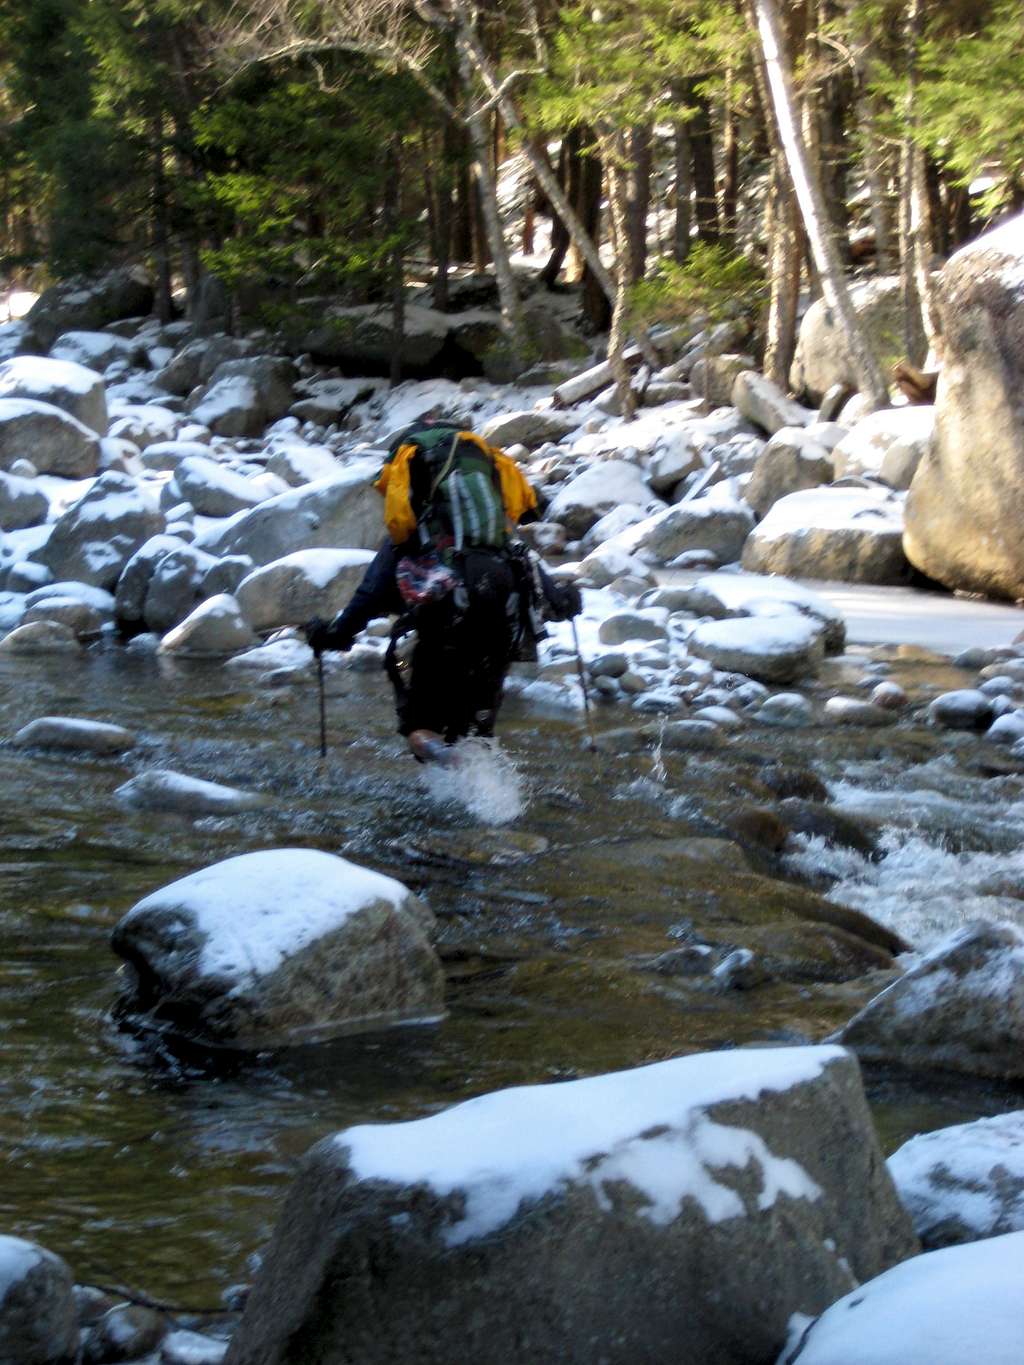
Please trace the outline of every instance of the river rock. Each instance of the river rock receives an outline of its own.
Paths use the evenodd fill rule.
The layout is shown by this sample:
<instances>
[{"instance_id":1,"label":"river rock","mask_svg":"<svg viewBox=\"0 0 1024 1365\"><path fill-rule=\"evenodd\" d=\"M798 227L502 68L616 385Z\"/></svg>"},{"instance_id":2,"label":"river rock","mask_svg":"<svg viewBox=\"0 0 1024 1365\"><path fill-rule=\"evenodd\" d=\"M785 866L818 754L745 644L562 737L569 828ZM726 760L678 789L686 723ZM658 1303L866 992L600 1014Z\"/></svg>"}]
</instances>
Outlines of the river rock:
<instances>
[{"instance_id":1,"label":"river rock","mask_svg":"<svg viewBox=\"0 0 1024 1365\"><path fill-rule=\"evenodd\" d=\"M53 653L76 654L81 652L82 647L73 630L62 623L53 621L35 621L28 624L18 626L0 640L0 652L15 655L55 654Z\"/></svg>"},{"instance_id":2,"label":"river rock","mask_svg":"<svg viewBox=\"0 0 1024 1365\"><path fill-rule=\"evenodd\" d=\"M193 457L209 460L210 454L209 447L197 441L176 440L158 441L148 446L141 454L141 463L144 468L159 471L175 471L186 458Z\"/></svg>"},{"instance_id":3,"label":"river rock","mask_svg":"<svg viewBox=\"0 0 1024 1365\"><path fill-rule=\"evenodd\" d=\"M774 382L754 369L739 372L734 381L731 396L732 405L746 418L771 436L786 427L804 427L816 420L817 414L809 408L805 408L787 396Z\"/></svg>"},{"instance_id":4,"label":"river rock","mask_svg":"<svg viewBox=\"0 0 1024 1365\"><path fill-rule=\"evenodd\" d=\"M753 370L755 363L751 355L733 353L720 355L701 356L694 362L690 371L690 385L693 396L701 399L713 408L730 406L733 386L736 378L741 372Z\"/></svg>"},{"instance_id":5,"label":"river rock","mask_svg":"<svg viewBox=\"0 0 1024 1365\"><path fill-rule=\"evenodd\" d=\"M222 657L250 647L256 643L258 638L244 617L236 599L228 594L219 594L202 602L178 625L164 636L158 649L161 654L200 657Z\"/></svg>"},{"instance_id":6,"label":"river rock","mask_svg":"<svg viewBox=\"0 0 1024 1365\"><path fill-rule=\"evenodd\" d=\"M82 1356L82 1365L118 1365L122 1362L137 1362L155 1350L167 1334L169 1327L167 1316L145 1306L134 1304L120 1304L111 1309L99 1319L91 1329L85 1341Z\"/></svg>"},{"instance_id":7,"label":"river rock","mask_svg":"<svg viewBox=\"0 0 1024 1365\"><path fill-rule=\"evenodd\" d=\"M897 441L911 442L916 449L927 449L932 437L935 421L935 409L929 405L909 405L904 407L873 412L855 423L837 445L834 452L835 479L850 476L880 478L887 454Z\"/></svg>"},{"instance_id":8,"label":"river rock","mask_svg":"<svg viewBox=\"0 0 1024 1365\"><path fill-rule=\"evenodd\" d=\"M292 403L295 372L293 363L285 357L267 356L253 356L223 362L214 372L208 385L189 401L193 420L200 422L216 434L224 436L260 436L268 424L285 415Z\"/></svg>"},{"instance_id":9,"label":"river rock","mask_svg":"<svg viewBox=\"0 0 1024 1365\"><path fill-rule=\"evenodd\" d=\"M812 403L819 404L830 389L840 385L842 392L849 393L857 388L858 378L840 322L822 297L812 304L802 319L795 356L790 373L790 386L795 393L805 395ZM859 319L869 345L882 367L887 370L904 352L903 331L904 308L901 282L898 277L880 277L850 288L851 303Z\"/></svg>"},{"instance_id":10,"label":"river rock","mask_svg":"<svg viewBox=\"0 0 1024 1365\"><path fill-rule=\"evenodd\" d=\"M826 654L843 653L846 640L845 622L841 612L821 594L783 577L757 575L738 572L720 572L702 576L686 592L685 607L697 615L724 619L737 616L758 615L778 615L781 608L806 616L820 624L823 630Z\"/></svg>"},{"instance_id":11,"label":"river rock","mask_svg":"<svg viewBox=\"0 0 1024 1365\"><path fill-rule=\"evenodd\" d=\"M262 631L290 624L300 624L317 615L328 620L345 606L373 557L371 551L314 549L298 551L253 571L241 581L237 591L237 599L245 617L255 629Z\"/></svg>"},{"instance_id":12,"label":"river rock","mask_svg":"<svg viewBox=\"0 0 1024 1365\"><path fill-rule=\"evenodd\" d=\"M151 445L174 441L182 424L182 418L162 405L155 403L130 403L118 402L113 407L109 436L130 441L144 453Z\"/></svg>"},{"instance_id":13,"label":"river rock","mask_svg":"<svg viewBox=\"0 0 1024 1365\"><path fill-rule=\"evenodd\" d=\"M76 1358L79 1334L71 1271L60 1257L31 1242L12 1236L0 1235L0 1360L5 1365L67 1365Z\"/></svg>"},{"instance_id":14,"label":"river rock","mask_svg":"<svg viewBox=\"0 0 1024 1365\"><path fill-rule=\"evenodd\" d=\"M208 383L218 366L227 361L247 357L254 353L256 343L248 339L232 337L222 334L192 339L180 348L168 362L154 377L155 384L169 393L183 397L189 394L195 389Z\"/></svg>"},{"instance_id":15,"label":"river rock","mask_svg":"<svg viewBox=\"0 0 1024 1365\"><path fill-rule=\"evenodd\" d=\"M937 392L935 430L931 448L915 474L907 500L905 548L912 565L947 587L1013 599L1024 597L1024 550L1019 529L1024 522L1024 415L1020 400L1024 382L1024 316L1020 307L1020 280L1024 262L1024 215L1019 214L955 252L940 273L938 294L943 336L943 364Z\"/></svg>"},{"instance_id":16,"label":"river rock","mask_svg":"<svg viewBox=\"0 0 1024 1365\"><path fill-rule=\"evenodd\" d=\"M0 530L9 531L34 526L46 521L49 511L49 500L46 494L31 480L8 473L0 472Z\"/></svg>"},{"instance_id":17,"label":"river rock","mask_svg":"<svg viewBox=\"0 0 1024 1365\"><path fill-rule=\"evenodd\" d=\"M482 434L486 440L502 448L514 445L523 445L530 451L548 442L557 443L580 425L580 418L570 412L551 410L547 411L527 410L499 415L489 420L482 428Z\"/></svg>"},{"instance_id":18,"label":"river rock","mask_svg":"<svg viewBox=\"0 0 1024 1365\"><path fill-rule=\"evenodd\" d=\"M18 460L30 456L37 473L57 475L68 478L87 478L97 473L100 456L100 442L94 431L63 410L51 404L29 399L0 398L0 468L9 470Z\"/></svg>"},{"instance_id":19,"label":"river rock","mask_svg":"<svg viewBox=\"0 0 1024 1365\"><path fill-rule=\"evenodd\" d=\"M160 1359L161 1365L221 1365L227 1350L227 1342L188 1330L177 1330L169 1333L162 1342Z\"/></svg>"},{"instance_id":20,"label":"river rock","mask_svg":"<svg viewBox=\"0 0 1024 1365\"><path fill-rule=\"evenodd\" d=\"M651 456L648 468L648 476L651 488L660 495L667 494L689 475L704 469L702 452L705 447L704 442L687 428L681 428L667 433Z\"/></svg>"},{"instance_id":21,"label":"river rock","mask_svg":"<svg viewBox=\"0 0 1024 1365\"><path fill-rule=\"evenodd\" d=\"M684 552L700 549L712 552L720 563L737 561L754 524L753 514L745 503L716 496L704 496L660 511L615 536L608 545L616 549L663 565Z\"/></svg>"},{"instance_id":22,"label":"river rock","mask_svg":"<svg viewBox=\"0 0 1024 1365\"><path fill-rule=\"evenodd\" d=\"M185 543L179 537L161 533L151 537L131 556L118 578L114 596L116 618L121 625L129 628L142 623L145 601L151 579L159 562L173 551L185 548Z\"/></svg>"},{"instance_id":23,"label":"river rock","mask_svg":"<svg viewBox=\"0 0 1024 1365\"><path fill-rule=\"evenodd\" d=\"M212 517L225 517L254 507L266 500L266 495L251 481L207 456L188 455L177 464L172 482L176 488L180 499L186 500L199 514Z\"/></svg>"},{"instance_id":24,"label":"river rock","mask_svg":"<svg viewBox=\"0 0 1024 1365\"><path fill-rule=\"evenodd\" d=\"M231 554L247 554L257 566L269 564L299 550L319 548L377 549L383 537L382 502L370 483L379 468L377 461L357 464L334 476L272 498L248 512L239 513L225 524L198 538L198 546L219 557Z\"/></svg>"},{"instance_id":25,"label":"river rock","mask_svg":"<svg viewBox=\"0 0 1024 1365\"><path fill-rule=\"evenodd\" d=\"M813 709L809 700L800 693L779 693L771 696L765 700L757 712L757 720L762 723L785 728L799 728L813 724Z\"/></svg>"},{"instance_id":26,"label":"river rock","mask_svg":"<svg viewBox=\"0 0 1024 1365\"><path fill-rule=\"evenodd\" d=\"M56 621L69 627L79 639L94 637L101 632L105 618L96 608L74 597L48 597L27 608L20 624L28 624L35 621Z\"/></svg>"},{"instance_id":27,"label":"river rock","mask_svg":"<svg viewBox=\"0 0 1024 1365\"><path fill-rule=\"evenodd\" d=\"M547 519L562 522L573 536L581 536L603 516L622 503L640 504L645 507L656 501L640 469L626 461L613 459L592 464L561 487L550 502L546 512Z\"/></svg>"},{"instance_id":28,"label":"river rock","mask_svg":"<svg viewBox=\"0 0 1024 1365\"><path fill-rule=\"evenodd\" d=\"M664 641L667 637L669 613L663 608L647 608L613 613L600 622L598 637L602 644L616 646L628 641Z\"/></svg>"},{"instance_id":29,"label":"river rock","mask_svg":"<svg viewBox=\"0 0 1024 1365\"><path fill-rule=\"evenodd\" d=\"M1024 931L1012 924L979 921L955 932L932 949L900 979L874 999L834 1036L865 1058L909 1067L939 1069L1008 1080L1024 1078Z\"/></svg>"},{"instance_id":30,"label":"river rock","mask_svg":"<svg viewBox=\"0 0 1024 1365\"><path fill-rule=\"evenodd\" d=\"M845 726L878 727L892 724L895 719L893 711L876 705L862 698L855 698L843 696L834 696L827 700L823 709L826 718L836 724Z\"/></svg>"},{"instance_id":31,"label":"river rock","mask_svg":"<svg viewBox=\"0 0 1024 1365\"><path fill-rule=\"evenodd\" d=\"M179 537L173 537L179 544L156 559L149 575L142 610L142 620L149 630L162 634L185 620L206 597L217 595L207 592L206 583L211 572L220 561L189 545L180 543Z\"/></svg>"},{"instance_id":32,"label":"river rock","mask_svg":"<svg viewBox=\"0 0 1024 1365\"><path fill-rule=\"evenodd\" d=\"M909 1211L922 1245L928 1250L1024 1230L1024 1110L917 1135L901 1146L888 1160L889 1169L904 1207Z\"/></svg>"},{"instance_id":33,"label":"river rock","mask_svg":"<svg viewBox=\"0 0 1024 1365\"><path fill-rule=\"evenodd\" d=\"M688 639L689 653L708 660L717 669L743 673L752 678L769 683L786 683L817 673L824 656L824 632L817 622L794 613L786 613L772 618L738 618L733 620L708 622L696 627Z\"/></svg>"},{"instance_id":34,"label":"river rock","mask_svg":"<svg viewBox=\"0 0 1024 1365\"><path fill-rule=\"evenodd\" d=\"M359 401L372 395L384 382L376 379L352 379L328 378L324 379L300 380L296 386L296 391L306 396L291 404L290 413L301 421L311 421L320 426L327 426L340 421Z\"/></svg>"},{"instance_id":35,"label":"river rock","mask_svg":"<svg viewBox=\"0 0 1024 1365\"><path fill-rule=\"evenodd\" d=\"M985 731L991 724L995 714L992 698L978 689L960 689L941 694L932 701L928 709L928 715L932 723L948 729L975 731Z\"/></svg>"},{"instance_id":36,"label":"river rock","mask_svg":"<svg viewBox=\"0 0 1024 1365\"><path fill-rule=\"evenodd\" d=\"M268 472L282 479L290 487L300 487L306 484L335 476L339 471L339 462L329 447L292 442L273 449L266 467Z\"/></svg>"},{"instance_id":37,"label":"river rock","mask_svg":"<svg viewBox=\"0 0 1024 1365\"><path fill-rule=\"evenodd\" d=\"M835 1048L793 1048L692 1056L589 1079L496 1092L413 1123L353 1127L314 1147L299 1171L227 1358L231 1365L286 1365L299 1341L316 1341L321 1365L414 1360L420 1365L449 1365L453 1351L465 1360L616 1365L648 1360L767 1362L781 1349L792 1313L817 1311L845 1289L914 1251L915 1243L885 1173L855 1064Z\"/></svg>"},{"instance_id":38,"label":"river rock","mask_svg":"<svg viewBox=\"0 0 1024 1365\"><path fill-rule=\"evenodd\" d=\"M102 754L114 754L130 750L136 743L134 734L122 727L116 725L69 717L47 716L36 719L20 729L12 738L11 743L18 747L53 748Z\"/></svg>"},{"instance_id":39,"label":"river rock","mask_svg":"<svg viewBox=\"0 0 1024 1365\"><path fill-rule=\"evenodd\" d=\"M26 320L45 347L52 345L58 335L73 329L98 329L122 319L148 316L153 305L153 288L147 272L139 266L118 267L98 277L77 276L52 286L43 293L26 315Z\"/></svg>"},{"instance_id":40,"label":"river rock","mask_svg":"<svg viewBox=\"0 0 1024 1365\"><path fill-rule=\"evenodd\" d=\"M892 492L867 488L831 488L793 493L775 503L744 544L741 563L746 571L764 574L780 574L791 577L893 585L906 583L910 571L903 550L903 501Z\"/></svg>"},{"instance_id":41,"label":"river rock","mask_svg":"<svg viewBox=\"0 0 1024 1365\"><path fill-rule=\"evenodd\" d=\"M114 589L122 571L134 553L152 536L163 530L164 517L130 476L111 471L100 476L86 493L57 520L46 543L32 557L48 567L56 578L76 579L103 588Z\"/></svg>"},{"instance_id":42,"label":"river rock","mask_svg":"<svg viewBox=\"0 0 1024 1365\"><path fill-rule=\"evenodd\" d=\"M761 519L777 501L789 494L831 482L834 477L834 465L829 451L806 434L803 428L783 427L773 435L757 459L742 495Z\"/></svg>"},{"instance_id":43,"label":"river rock","mask_svg":"<svg viewBox=\"0 0 1024 1365\"><path fill-rule=\"evenodd\" d=\"M69 331L59 336L51 347L49 353L51 359L74 363L100 374L112 364L118 363L130 367L136 365L143 353L138 342L111 332L95 331Z\"/></svg>"},{"instance_id":44,"label":"river rock","mask_svg":"<svg viewBox=\"0 0 1024 1365\"><path fill-rule=\"evenodd\" d=\"M1020 1365L1024 1327L1024 1232L948 1248L911 1258L839 1299L806 1330L797 1346L781 1355L778 1365L959 1365L975 1360L990 1365Z\"/></svg>"},{"instance_id":45,"label":"river rock","mask_svg":"<svg viewBox=\"0 0 1024 1365\"><path fill-rule=\"evenodd\" d=\"M167 811L191 816L232 814L262 808L269 802L265 795L195 778L166 769L152 769L138 775L116 789L114 795L122 803L135 809Z\"/></svg>"},{"instance_id":46,"label":"river rock","mask_svg":"<svg viewBox=\"0 0 1024 1365\"><path fill-rule=\"evenodd\" d=\"M68 413L99 436L107 434L108 418L104 383L100 375L92 369L68 360L26 356L21 356L0 365L0 398L21 398L48 404Z\"/></svg>"},{"instance_id":47,"label":"river rock","mask_svg":"<svg viewBox=\"0 0 1024 1365\"><path fill-rule=\"evenodd\" d=\"M132 965L135 975L135 1005L183 1026L189 1033L229 1046L248 1047L269 1043L301 1043L326 1034L378 1028L398 1021L439 1016L443 1011L443 972L428 939L435 921L427 907L398 882L326 853L304 849L279 849L240 855L202 870L160 889L134 906L114 929L113 948Z\"/></svg>"}]
</instances>

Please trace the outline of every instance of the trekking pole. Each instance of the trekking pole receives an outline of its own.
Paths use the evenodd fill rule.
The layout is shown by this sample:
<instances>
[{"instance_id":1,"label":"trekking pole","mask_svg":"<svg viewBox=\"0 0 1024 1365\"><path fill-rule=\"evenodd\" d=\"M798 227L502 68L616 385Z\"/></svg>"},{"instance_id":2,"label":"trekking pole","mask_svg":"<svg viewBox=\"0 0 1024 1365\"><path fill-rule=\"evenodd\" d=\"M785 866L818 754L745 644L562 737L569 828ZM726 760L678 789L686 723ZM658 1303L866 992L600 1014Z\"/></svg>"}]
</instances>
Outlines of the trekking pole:
<instances>
[{"instance_id":1,"label":"trekking pole","mask_svg":"<svg viewBox=\"0 0 1024 1365\"><path fill-rule=\"evenodd\" d=\"M319 752L321 760L325 759L327 754L325 689L324 668L322 653L318 652L316 657L319 695Z\"/></svg>"},{"instance_id":2,"label":"trekking pole","mask_svg":"<svg viewBox=\"0 0 1024 1365\"><path fill-rule=\"evenodd\" d=\"M579 643L576 622L575 618L570 618L570 622L575 650L578 676L582 690L585 718L590 750L596 750L596 742L593 727L589 693L582 656Z\"/></svg>"}]
</instances>

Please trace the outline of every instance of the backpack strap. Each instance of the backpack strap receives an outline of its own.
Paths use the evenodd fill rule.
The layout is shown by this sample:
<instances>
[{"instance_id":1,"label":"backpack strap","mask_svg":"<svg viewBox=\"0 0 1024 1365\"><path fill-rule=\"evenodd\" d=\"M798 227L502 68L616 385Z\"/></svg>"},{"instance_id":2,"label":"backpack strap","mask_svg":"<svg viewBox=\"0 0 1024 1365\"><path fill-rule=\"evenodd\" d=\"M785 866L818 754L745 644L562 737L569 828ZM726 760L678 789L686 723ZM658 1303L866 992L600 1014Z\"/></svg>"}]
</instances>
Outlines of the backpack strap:
<instances>
[{"instance_id":1,"label":"backpack strap","mask_svg":"<svg viewBox=\"0 0 1024 1365\"><path fill-rule=\"evenodd\" d=\"M415 444L407 443L400 446L391 459L385 464L373 485L385 498L384 517L385 526L393 543L402 545L417 529L417 519L412 507L410 464L418 449Z\"/></svg>"}]
</instances>

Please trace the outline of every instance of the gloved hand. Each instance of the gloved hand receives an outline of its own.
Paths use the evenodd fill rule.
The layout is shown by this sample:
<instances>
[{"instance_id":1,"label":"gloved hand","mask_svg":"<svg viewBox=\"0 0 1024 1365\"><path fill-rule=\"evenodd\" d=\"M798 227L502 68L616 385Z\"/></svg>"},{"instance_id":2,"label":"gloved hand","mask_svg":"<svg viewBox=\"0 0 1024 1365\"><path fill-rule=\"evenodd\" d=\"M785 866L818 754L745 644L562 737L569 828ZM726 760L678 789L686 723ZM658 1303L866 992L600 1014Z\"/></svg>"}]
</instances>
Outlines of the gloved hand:
<instances>
[{"instance_id":1,"label":"gloved hand","mask_svg":"<svg viewBox=\"0 0 1024 1365\"><path fill-rule=\"evenodd\" d=\"M551 581L548 596L549 613L552 619L559 621L571 620L582 613L583 605L580 589L574 583Z\"/></svg>"},{"instance_id":2,"label":"gloved hand","mask_svg":"<svg viewBox=\"0 0 1024 1365\"><path fill-rule=\"evenodd\" d=\"M328 622L319 617L313 617L302 628L307 641L315 656L319 657L325 650L336 650L344 652L352 648L353 636L344 630L339 631L333 622Z\"/></svg>"}]
</instances>

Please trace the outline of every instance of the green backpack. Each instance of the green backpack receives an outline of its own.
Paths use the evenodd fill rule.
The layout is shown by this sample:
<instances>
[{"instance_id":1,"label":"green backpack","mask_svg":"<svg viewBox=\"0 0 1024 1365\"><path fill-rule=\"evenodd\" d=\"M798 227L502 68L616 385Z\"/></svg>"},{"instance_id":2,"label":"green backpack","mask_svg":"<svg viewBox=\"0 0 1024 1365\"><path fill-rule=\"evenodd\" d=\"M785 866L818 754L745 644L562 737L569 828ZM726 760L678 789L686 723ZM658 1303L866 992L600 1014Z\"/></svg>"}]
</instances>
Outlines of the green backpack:
<instances>
[{"instance_id":1,"label":"green backpack","mask_svg":"<svg viewBox=\"0 0 1024 1365\"><path fill-rule=\"evenodd\" d=\"M388 457L391 461L402 447L413 446L415 451L410 460L410 499L421 542L442 549L504 548L508 540L507 521L499 471L484 440L451 423L427 423L409 427L392 441Z\"/></svg>"}]
</instances>

